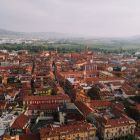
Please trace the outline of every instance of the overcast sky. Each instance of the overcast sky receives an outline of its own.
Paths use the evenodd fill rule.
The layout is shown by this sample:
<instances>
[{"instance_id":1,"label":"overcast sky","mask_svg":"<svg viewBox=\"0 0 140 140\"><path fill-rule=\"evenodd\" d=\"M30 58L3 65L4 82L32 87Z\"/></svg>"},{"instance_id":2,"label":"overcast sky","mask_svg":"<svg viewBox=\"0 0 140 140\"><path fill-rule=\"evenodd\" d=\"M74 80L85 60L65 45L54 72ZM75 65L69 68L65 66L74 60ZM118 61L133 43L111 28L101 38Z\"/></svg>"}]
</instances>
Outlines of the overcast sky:
<instances>
[{"instance_id":1,"label":"overcast sky","mask_svg":"<svg viewBox=\"0 0 140 140\"><path fill-rule=\"evenodd\" d=\"M140 0L0 0L0 28L14 31L31 32L54 32L69 33L82 35L95 36L123 37L126 36L140 35Z\"/></svg>"}]
</instances>

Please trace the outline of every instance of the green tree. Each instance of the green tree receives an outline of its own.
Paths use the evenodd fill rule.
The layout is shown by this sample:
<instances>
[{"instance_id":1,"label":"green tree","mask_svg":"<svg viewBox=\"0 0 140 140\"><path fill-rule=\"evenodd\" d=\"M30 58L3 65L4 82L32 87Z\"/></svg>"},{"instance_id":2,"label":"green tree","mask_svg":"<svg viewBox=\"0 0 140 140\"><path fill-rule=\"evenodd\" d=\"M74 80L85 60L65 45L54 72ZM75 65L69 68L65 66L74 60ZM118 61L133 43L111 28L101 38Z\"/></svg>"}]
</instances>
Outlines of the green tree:
<instances>
[{"instance_id":1,"label":"green tree","mask_svg":"<svg viewBox=\"0 0 140 140\"><path fill-rule=\"evenodd\" d=\"M13 115L19 115L19 114L16 110L16 113Z\"/></svg>"},{"instance_id":2,"label":"green tree","mask_svg":"<svg viewBox=\"0 0 140 140\"><path fill-rule=\"evenodd\" d=\"M102 98L100 97L98 88L96 86L92 86L92 88L88 91L87 95L93 100L98 100Z\"/></svg>"},{"instance_id":3,"label":"green tree","mask_svg":"<svg viewBox=\"0 0 140 140\"><path fill-rule=\"evenodd\" d=\"M117 75L118 77L122 76L122 73L118 72L114 75Z\"/></svg>"},{"instance_id":4,"label":"green tree","mask_svg":"<svg viewBox=\"0 0 140 140\"><path fill-rule=\"evenodd\" d=\"M54 91L55 90L52 90L51 95L57 95L56 91L55 93Z\"/></svg>"},{"instance_id":5,"label":"green tree","mask_svg":"<svg viewBox=\"0 0 140 140\"><path fill-rule=\"evenodd\" d=\"M130 107L129 110L129 116L135 120L138 120L140 115L139 110L135 109Z\"/></svg>"}]
</instances>

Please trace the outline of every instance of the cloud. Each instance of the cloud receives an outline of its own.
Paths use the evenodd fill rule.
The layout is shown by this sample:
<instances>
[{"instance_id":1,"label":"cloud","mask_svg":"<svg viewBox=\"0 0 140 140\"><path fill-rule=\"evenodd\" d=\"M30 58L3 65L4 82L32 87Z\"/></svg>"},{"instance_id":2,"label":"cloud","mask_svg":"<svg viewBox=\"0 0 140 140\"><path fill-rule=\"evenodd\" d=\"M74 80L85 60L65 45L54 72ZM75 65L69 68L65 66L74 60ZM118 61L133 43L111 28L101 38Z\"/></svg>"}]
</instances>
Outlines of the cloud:
<instances>
[{"instance_id":1,"label":"cloud","mask_svg":"<svg viewBox=\"0 0 140 140\"><path fill-rule=\"evenodd\" d=\"M70 33L86 35L95 36L130 36L140 34L139 29L140 31L140 17L139 19L140 11L139 7L140 1L138 0L133 1L131 0L87 0L89 1L81 0L19 0L5 0L7 1L0 0L1 5L0 6L0 28L2 28L16 31L33 32L43 32L41 31L48 32L57 32Z\"/></svg>"}]
</instances>

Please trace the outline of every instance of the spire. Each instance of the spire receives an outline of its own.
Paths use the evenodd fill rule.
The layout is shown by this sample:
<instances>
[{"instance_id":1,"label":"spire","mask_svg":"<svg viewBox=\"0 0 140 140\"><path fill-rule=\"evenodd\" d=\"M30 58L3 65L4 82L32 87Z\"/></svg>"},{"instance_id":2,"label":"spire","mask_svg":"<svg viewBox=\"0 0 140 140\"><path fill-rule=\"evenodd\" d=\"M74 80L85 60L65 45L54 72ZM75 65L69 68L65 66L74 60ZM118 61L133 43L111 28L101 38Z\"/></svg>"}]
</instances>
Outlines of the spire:
<instances>
[{"instance_id":1,"label":"spire","mask_svg":"<svg viewBox=\"0 0 140 140\"><path fill-rule=\"evenodd\" d=\"M55 61L57 61L57 47L55 50Z\"/></svg>"},{"instance_id":2,"label":"spire","mask_svg":"<svg viewBox=\"0 0 140 140\"><path fill-rule=\"evenodd\" d=\"M57 47L55 50L55 53L57 53Z\"/></svg>"},{"instance_id":3,"label":"spire","mask_svg":"<svg viewBox=\"0 0 140 140\"><path fill-rule=\"evenodd\" d=\"M85 54L88 54L88 46L86 46L85 50Z\"/></svg>"},{"instance_id":4,"label":"spire","mask_svg":"<svg viewBox=\"0 0 140 140\"><path fill-rule=\"evenodd\" d=\"M52 53L50 49L49 51L49 57L51 58L52 57Z\"/></svg>"},{"instance_id":5,"label":"spire","mask_svg":"<svg viewBox=\"0 0 140 140\"><path fill-rule=\"evenodd\" d=\"M86 65L84 67L83 74L83 78L85 81L86 77Z\"/></svg>"}]
</instances>

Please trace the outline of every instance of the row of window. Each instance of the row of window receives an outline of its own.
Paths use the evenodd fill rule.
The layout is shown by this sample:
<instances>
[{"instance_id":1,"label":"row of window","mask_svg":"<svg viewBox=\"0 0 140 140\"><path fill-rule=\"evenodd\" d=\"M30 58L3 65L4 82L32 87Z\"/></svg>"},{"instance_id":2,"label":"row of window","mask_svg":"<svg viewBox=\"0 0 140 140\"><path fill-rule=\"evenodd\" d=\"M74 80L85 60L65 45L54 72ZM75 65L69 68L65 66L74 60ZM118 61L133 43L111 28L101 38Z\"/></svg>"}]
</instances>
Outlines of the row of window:
<instances>
[{"instance_id":1,"label":"row of window","mask_svg":"<svg viewBox=\"0 0 140 140\"><path fill-rule=\"evenodd\" d=\"M47 93L51 91L49 88L47 91L38 91L38 93Z\"/></svg>"},{"instance_id":2,"label":"row of window","mask_svg":"<svg viewBox=\"0 0 140 140\"><path fill-rule=\"evenodd\" d=\"M115 128L117 129L112 129L112 131L117 130L118 130L122 129L122 128ZM128 128L128 126L125 128L124 126L123 129L129 129ZM108 131L108 130L107 129L107 131Z\"/></svg>"},{"instance_id":3,"label":"row of window","mask_svg":"<svg viewBox=\"0 0 140 140\"><path fill-rule=\"evenodd\" d=\"M80 138L76 137L78 138L74 137L73 136L73 140L78 140L76 139L81 140L88 140L88 139L87 135L84 139L84 137L78 137ZM53 137L52 139L48 138L46 139L45 137L43 140L55 140ZM65 137L61 138L63 139L59 139L62 140L65 140ZM93 140L93 137L91 137L90 140ZM70 137L68 137L68 140L70 140ZM59 138L56 139L58 140Z\"/></svg>"},{"instance_id":4,"label":"row of window","mask_svg":"<svg viewBox=\"0 0 140 140\"><path fill-rule=\"evenodd\" d=\"M66 103L69 101L67 100L54 100L50 101L27 101L27 104L32 104L33 102L33 104L35 103L39 104L37 103L60 103L64 101Z\"/></svg>"},{"instance_id":5,"label":"row of window","mask_svg":"<svg viewBox=\"0 0 140 140\"><path fill-rule=\"evenodd\" d=\"M128 134L128 131L126 131L126 133L123 132L125 131L121 132L123 133L119 132L119 135L122 134ZM116 133L112 133L112 136L116 136L117 135L117 131ZM110 134L106 134L108 138L109 135ZM132 129L131 132L132 133L133 133Z\"/></svg>"}]
</instances>

